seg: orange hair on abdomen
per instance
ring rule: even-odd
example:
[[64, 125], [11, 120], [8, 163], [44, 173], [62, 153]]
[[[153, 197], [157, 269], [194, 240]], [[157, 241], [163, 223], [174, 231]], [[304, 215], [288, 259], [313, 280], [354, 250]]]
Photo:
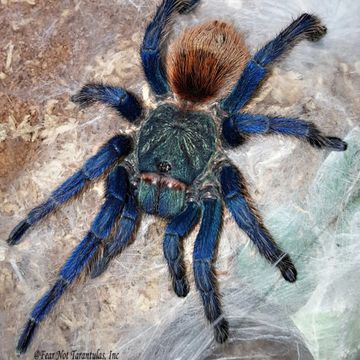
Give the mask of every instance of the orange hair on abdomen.
[[204, 103], [227, 93], [239, 78], [241, 73], [244, 68], [249, 56], [243, 37], [233, 26], [224, 22], [216, 21], [210, 21], [190, 28], [181, 34], [170, 47], [166, 60], [167, 76], [171, 89], [180, 99], [197, 103]]

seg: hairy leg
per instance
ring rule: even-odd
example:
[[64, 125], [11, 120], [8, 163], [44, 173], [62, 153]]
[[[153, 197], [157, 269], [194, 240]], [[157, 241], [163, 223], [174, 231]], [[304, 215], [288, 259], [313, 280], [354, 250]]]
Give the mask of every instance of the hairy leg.
[[326, 32], [326, 28], [321, 23], [320, 19], [313, 15], [308, 14], [304, 14], [295, 20], [275, 38], [258, 51], [255, 55], [249, 62], [245, 68], [239, 80], [229, 95], [221, 101], [220, 107], [229, 114], [234, 114], [240, 110], [252, 97], [260, 84], [269, 72], [268, 68], [272, 63], [289, 50], [298, 42], [303, 39], [307, 39], [313, 41], [320, 39]]
[[139, 102], [133, 94], [120, 87], [116, 87], [102, 84], [87, 84], [76, 94], [71, 97], [72, 101], [82, 106], [87, 106], [97, 102], [99, 102], [110, 106], [116, 110], [129, 121], [133, 122], [141, 116], [142, 108]]
[[189, 202], [185, 209], [178, 215], [170, 221], [166, 227], [163, 246], [164, 255], [167, 261], [172, 281], [173, 288], [176, 294], [180, 297], [185, 297], [189, 291], [189, 287], [185, 272], [185, 266], [183, 256], [183, 249], [181, 241], [198, 221], [199, 206], [194, 202]]
[[17, 353], [24, 353], [30, 344], [36, 329], [40, 322], [44, 320], [47, 315], [55, 305], [68, 287], [78, 278], [80, 274], [89, 264], [93, 259], [102, 241], [109, 236], [114, 224], [122, 209], [128, 190], [128, 176], [125, 168], [118, 166], [109, 174], [107, 180], [106, 195], [104, 204], [94, 220], [88, 233], [78, 246], [74, 250], [61, 269], [55, 283], [35, 305], [25, 326], [18, 341], [17, 348]]
[[222, 207], [220, 199], [211, 199], [209, 198], [202, 201], [202, 218], [199, 232], [195, 242], [193, 258], [193, 266], [196, 286], [200, 293], [204, 307], [206, 317], [213, 325], [215, 338], [217, 342], [222, 343], [228, 339], [228, 322], [223, 317], [219, 291], [217, 282], [213, 267], [221, 224], [222, 216]]
[[49, 198], [43, 203], [30, 211], [26, 218], [19, 223], [11, 232], [7, 241], [9, 245], [14, 245], [20, 242], [21, 238], [28, 229], [46, 216], [54, 211], [60, 206], [83, 190], [87, 183], [94, 180], [100, 176], [118, 161], [122, 157], [130, 153], [132, 148], [132, 140], [128, 136], [120, 135], [112, 138], [92, 157], [86, 161], [82, 168], [69, 178], [55, 190], [51, 194]]
[[112, 259], [122, 252], [125, 247], [128, 246], [131, 240], [134, 233], [139, 215], [138, 209], [137, 209], [132, 189], [131, 191], [130, 189], [127, 201], [124, 208], [121, 218], [118, 225], [118, 229], [113, 239], [110, 239], [105, 245], [102, 255], [92, 265], [90, 277], [94, 278], [100, 275], [107, 269], [109, 264]]
[[222, 133], [223, 137], [229, 145], [234, 146], [240, 145], [242, 142], [244, 134], [268, 134], [274, 133], [293, 136], [303, 139], [313, 146], [319, 148], [328, 148], [337, 151], [342, 151], [346, 150], [348, 144], [336, 137], [328, 137], [322, 134], [318, 128], [312, 123], [304, 120], [280, 117], [269, 117], [265, 115], [242, 113], [226, 118], [223, 123]]
[[172, 19], [174, 14], [178, 13], [185, 13], [193, 9], [200, 0], [163, 0], [161, 4], [158, 8], [155, 16], [146, 29], [140, 53], [145, 74], [149, 84], [156, 95], [163, 95], [169, 92], [168, 82], [167, 84], [166, 74], [162, 60], [163, 47], [167, 37], [169, 35], [168, 26]]
[[250, 201], [249, 196], [246, 189], [244, 180], [236, 168], [232, 165], [225, 165], [221, 170], [220, 179], [224, 201], [239, 227], [247, 234], [257, 248], [261, 255], [265, 257], [269, 262], [277, 267], [286, 281], [292, 282], [296, 281], [297, 272], [288, 254], [285, 253], [278, 247], [270, 234], [264, 226], [260, 217], [256, 212]]

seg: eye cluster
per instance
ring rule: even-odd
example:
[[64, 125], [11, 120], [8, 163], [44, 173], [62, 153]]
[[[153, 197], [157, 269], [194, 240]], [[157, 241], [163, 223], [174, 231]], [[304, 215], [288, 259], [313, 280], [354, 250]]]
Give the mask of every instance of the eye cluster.
[[166, 174], [167, 173], [172, 169], [172, 167], [170, 163], [166, 161], [160, 161], [157, 163], [157, 167], [160, 173]]

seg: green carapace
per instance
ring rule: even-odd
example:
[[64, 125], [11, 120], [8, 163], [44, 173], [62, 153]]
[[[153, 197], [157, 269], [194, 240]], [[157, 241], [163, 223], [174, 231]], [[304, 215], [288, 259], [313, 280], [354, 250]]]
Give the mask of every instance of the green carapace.
[[140, 130], [138, 146], [138, 165], [141, 178], [138, 193], [138, 201], [145, 212], [165, 217], [172, 217], [181, 211], [184, 205], [186, 189], [206, 168], [216, 148], [216, 127], [211, 117], [205, 113], [199, 112], [185, 112], [172, 105], [165, 104], [152, 111]]

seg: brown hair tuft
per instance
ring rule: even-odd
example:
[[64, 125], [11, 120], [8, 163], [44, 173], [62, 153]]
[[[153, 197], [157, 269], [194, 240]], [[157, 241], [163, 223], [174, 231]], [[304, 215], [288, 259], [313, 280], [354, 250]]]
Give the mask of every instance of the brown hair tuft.
[[233, 26], [224, 22], [216, 21], [210, 21], [190, 28], [183, 33], [170, 47], [166, 60], [167, 76], [171, 89], [180, 99], [190, 101], [194, 103], [201, 103], [206, 102], [221, 95], [225, 95], [231, 88], [239, 78], [241, 73], [244, 68], [249, 56], [243, 37]]

